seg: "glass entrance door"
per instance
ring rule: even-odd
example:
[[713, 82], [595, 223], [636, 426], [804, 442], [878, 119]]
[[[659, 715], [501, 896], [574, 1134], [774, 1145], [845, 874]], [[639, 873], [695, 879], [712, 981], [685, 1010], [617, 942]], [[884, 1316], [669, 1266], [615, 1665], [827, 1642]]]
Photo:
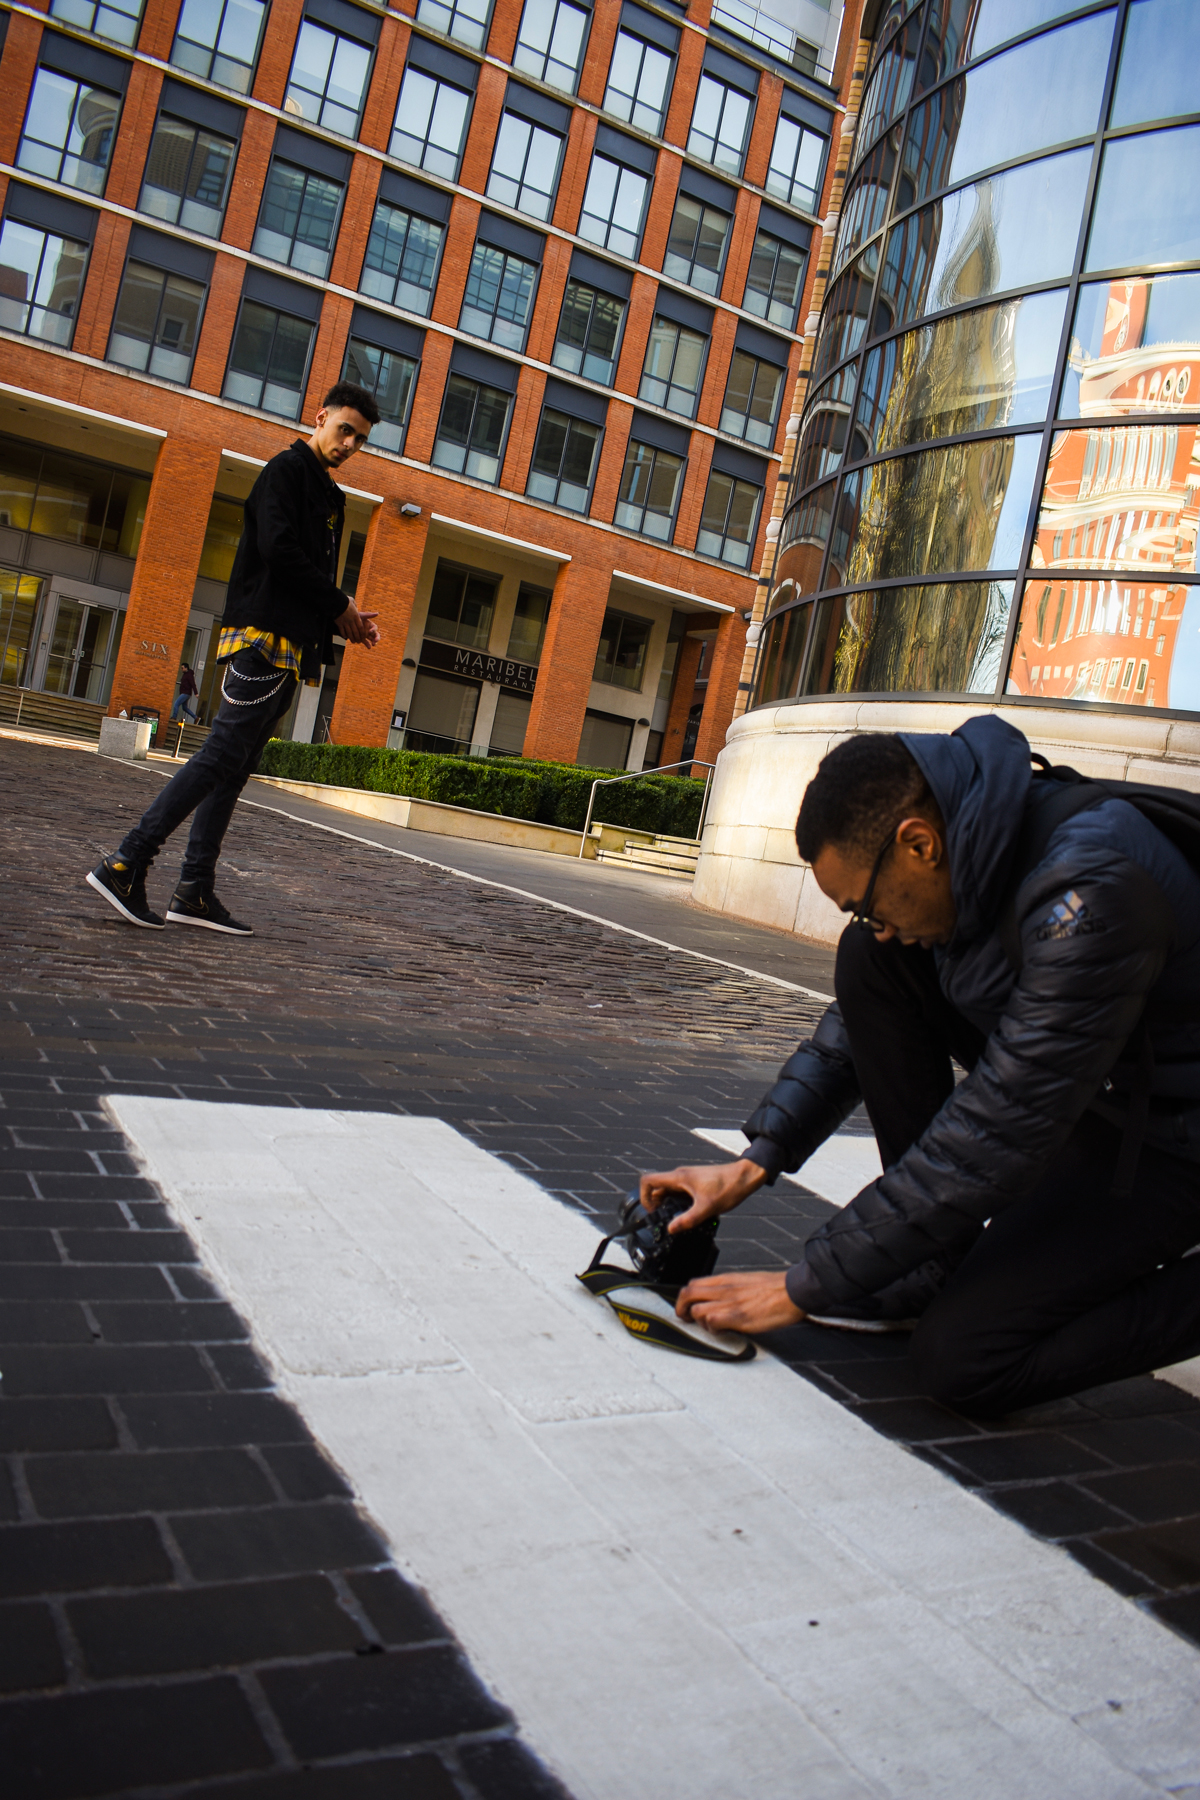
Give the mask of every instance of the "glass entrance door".
[[41, 685], [43, 691], [101, 704], [107, 699], [122, 616], [117, 610], [59, 594], [49, 637], [48, 651]]

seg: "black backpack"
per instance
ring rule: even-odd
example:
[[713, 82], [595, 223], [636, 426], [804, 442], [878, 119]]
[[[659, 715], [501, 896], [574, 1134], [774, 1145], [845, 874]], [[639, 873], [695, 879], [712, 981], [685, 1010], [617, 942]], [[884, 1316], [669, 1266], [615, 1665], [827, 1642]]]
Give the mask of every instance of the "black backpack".
[[[1141, 783], [1090, 778], [1065, 765], [1053, 765], [1037, 752], [1030, 752], [1037, 767], [1022, 828], [1013, 851], [1013, 875], [999, 913], [997, 932], [1011, 966], [1019, 976], [1023, 963], [1016, 907], [1019, 888], [1043, 859], [1054, 831], [1067, 819], [1113, 798], [1128, 801], [1179, 850], [1193, 869], [1200, 873], [1200, 796], [1184, 790]], [[1115, 1197], [1131, 1194], [1141, 1145], [1149, 1118], [1155, 1064], [1150, 1034], [1140, 1025], [1126, 1047], [1132, 1066], [1122, 1143], [1111, 1191]]]
[[1115, 798], [1129, 802], [1174, 845], [1200, 875], [1200, 795], [1184, 790], [1141, 783], [1087, 777], [1067, 765], [1053, 765], [1037, 752], [1030, 753], [1037, 765], [1024, 820], [1013, 854], [1013, 874], [1000, 911], [997, 930], [1011, 966], [1019, 974], [1023, 962], [1015, 906], [1020, 887], [1042, 860], [1055, 830], [1070, 817]]

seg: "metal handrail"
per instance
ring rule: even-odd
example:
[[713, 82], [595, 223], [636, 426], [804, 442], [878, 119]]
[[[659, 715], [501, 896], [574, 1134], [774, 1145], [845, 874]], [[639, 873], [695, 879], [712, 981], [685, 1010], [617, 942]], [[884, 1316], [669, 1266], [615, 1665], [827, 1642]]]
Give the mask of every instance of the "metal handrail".
[[602, 785], [613, 785], [621, 782], [664, 774], [674, 769], [699, 766], [708, 770], [697, 832], [698, 839], [702, 834], [713, 773], [716, 765], [691, 758], [673, 764], [624, 774], [620, 776], [595, 780], [592, 785], [577, 861], [583, 859], [588, 839], [597, 789]]

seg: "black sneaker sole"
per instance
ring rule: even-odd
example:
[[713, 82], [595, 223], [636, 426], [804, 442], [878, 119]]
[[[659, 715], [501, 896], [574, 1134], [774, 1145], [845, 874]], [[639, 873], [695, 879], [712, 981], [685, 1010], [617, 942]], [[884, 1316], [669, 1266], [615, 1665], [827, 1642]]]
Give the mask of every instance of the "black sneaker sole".
[[88, 885], [110, 903], [126, 922], [138, 927], [150, 929], [165, 929], [165, 921], [161, 919], [140, 917], [128, 908], [117, 894], [98, 880], [94, 872], [89, 872], [86, 877]]
[[169, 909], [167, 915], [167, 921], [189, 925], [225, 934], [246, 937], [254, 935], [253, 928], [239, 925], [226, 925], [209, 918], [199, 917]]

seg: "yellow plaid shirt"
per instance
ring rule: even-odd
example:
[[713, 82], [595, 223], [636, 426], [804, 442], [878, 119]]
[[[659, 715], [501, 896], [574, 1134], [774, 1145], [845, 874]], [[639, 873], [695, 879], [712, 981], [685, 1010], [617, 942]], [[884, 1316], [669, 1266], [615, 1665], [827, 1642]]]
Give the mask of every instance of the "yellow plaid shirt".
[[289, 639], [261, 628], [248, 627], [223, 627], [220, 633], [216, 661], [221, 662], [229, 660], [245, 649], [255, 649], [274, 667], [300, 677], [300, 651]]

